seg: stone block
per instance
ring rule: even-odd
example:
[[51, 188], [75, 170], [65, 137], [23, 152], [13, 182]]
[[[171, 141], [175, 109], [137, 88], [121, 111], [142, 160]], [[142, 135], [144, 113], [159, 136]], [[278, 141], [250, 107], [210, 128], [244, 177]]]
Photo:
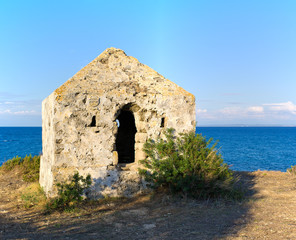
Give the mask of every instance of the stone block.
[[144, 160], [146, 157], [146, 155], [144, 151], [140, 150], [136, 150], [135, 153], [135, 161]]
[[148, 124], [146, 122], [141, 121], [137, 122], [137, 126], [136, 124], [137, 130], [138, 132], [145, 133], [147, 132], [147, 126]]
[[142, 150], [144, 146], [144, 143], [135, 143], [135, 150]]
[[117, 165], [118, 163], [118, 152], [117, 151], [113, 151], [113, 165]]
[[147, 133], [136, 133], [135, 138], [135, 142], [138, 143], [145, 143], [147, 139], [147, 135], [148, 137]]

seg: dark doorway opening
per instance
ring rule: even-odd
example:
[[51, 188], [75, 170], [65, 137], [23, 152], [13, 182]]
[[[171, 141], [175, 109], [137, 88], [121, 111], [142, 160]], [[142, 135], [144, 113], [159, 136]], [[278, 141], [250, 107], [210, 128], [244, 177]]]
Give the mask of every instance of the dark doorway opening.
[[116, 120], [118, 125], [118, 131], [116, 139], [116, 149], [118, 153], [118, 163], [131, 163], [135, 161], [135, 135], [137, 131], [136, 128], [135, 123], [135, 119], [133, 114], [131, 111], [123, 110], [120, 114]]

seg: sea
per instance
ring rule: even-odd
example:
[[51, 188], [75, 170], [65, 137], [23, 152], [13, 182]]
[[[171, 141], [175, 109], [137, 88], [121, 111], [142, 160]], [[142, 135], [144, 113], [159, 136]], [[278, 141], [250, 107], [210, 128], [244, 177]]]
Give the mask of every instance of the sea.
[[0, 166], [4, 162], [16, 156], [23, 157], [31, 154], [32, 156], [42, 154], [42, 127], [0, 127]]
[[[196, 132], [203, 135], [208, 140], [213, 139], [212, 143], [218, 141], [217, 148], [222, 155], [225, 162], [230, 165], [230, 169], [241, 171], [272, 170], [281, 171], [285, 171], [293, 165], [296, 165], [296, 127], [197, 127]], [[17, 156], [24, 157], [27, 155], [37, 155], [42, 154], [42, 127], [0, 127], [0, 165], [7, 160]]]
[[213, 142], [218, 141], [217, 147], [222, 155], [224, 161], [230, 165], [233, 170], [245, 171], [270, 170], [285, 171], [293, 165], [296, 165], [296, 127], [197, 127], [196, 132], [201, 134], [208, 139], [213, 138]]

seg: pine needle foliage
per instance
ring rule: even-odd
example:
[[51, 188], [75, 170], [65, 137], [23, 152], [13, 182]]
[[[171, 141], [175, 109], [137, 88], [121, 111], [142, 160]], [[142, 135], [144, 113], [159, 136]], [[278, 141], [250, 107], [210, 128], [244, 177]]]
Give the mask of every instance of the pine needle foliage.
[[82, 176], [77, 172], [75, 172], [71, 179], [72, 180], [68, 183], [60, 183], [56, 184], [56, 185], [58, 189], [58, 196], [55, 198], [49, 201], [46, 207], [48, 211], [57, 210], [68, 210], [73, 208], [83, 201], [83, 197], [82, 196], [85, 190], [86, 190], [90, 187], [92, 183], [91, 176], [89, 173], [85, 178]]
[[233, 187], [236, 180], [228, 165], [224, 162], [220, 153], [216, 150], [217, 142], [213, 144], [211, 138], [208, 142], [202, 135], [189, 132], [175, 136], [174, 129], [168, 129], [164, 132], [165, 138], [159, 138], [156, 140], [149, 139], [144, 145], [143, 149], [147, 156], [146, 160], [140, 160], [145, 169], [139, 169], [140, 175], [144, 176], [145, 180], [149, 183], [151, 187], [156, 189], [161, 188], [168, 188], [172, 194], [180, 194], [196, 198], [203, 197], [219, 197], [240, 198], [240, 192]]

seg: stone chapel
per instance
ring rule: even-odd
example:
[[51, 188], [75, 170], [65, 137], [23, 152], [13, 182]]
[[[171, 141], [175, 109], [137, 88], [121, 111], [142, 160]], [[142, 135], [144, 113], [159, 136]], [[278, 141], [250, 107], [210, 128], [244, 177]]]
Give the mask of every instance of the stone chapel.
[[193, 95], [134, 58], [126, 55], [124, 51], [114, 48], [108, 48], [100, 55], [57, 89], [42, 102], [42, 131], [43, 153], [41, 158], [40, 177], [40, 183], [48, 196], [54, 196], [56, 192], [55, 184], [66, 180], [77, 171], [82, 175], [92, 174], [93, 184], [90, 193], [93, 198], [98, 198], [104, 196], [131, 196], [144, 190], [145, 184], [138, 174], [139, 160], [146, 158], [142, 148], [148, 138], [157, 138], [165, 128], [173, 128], [179, 133], [195, 129], [195, 99]]

